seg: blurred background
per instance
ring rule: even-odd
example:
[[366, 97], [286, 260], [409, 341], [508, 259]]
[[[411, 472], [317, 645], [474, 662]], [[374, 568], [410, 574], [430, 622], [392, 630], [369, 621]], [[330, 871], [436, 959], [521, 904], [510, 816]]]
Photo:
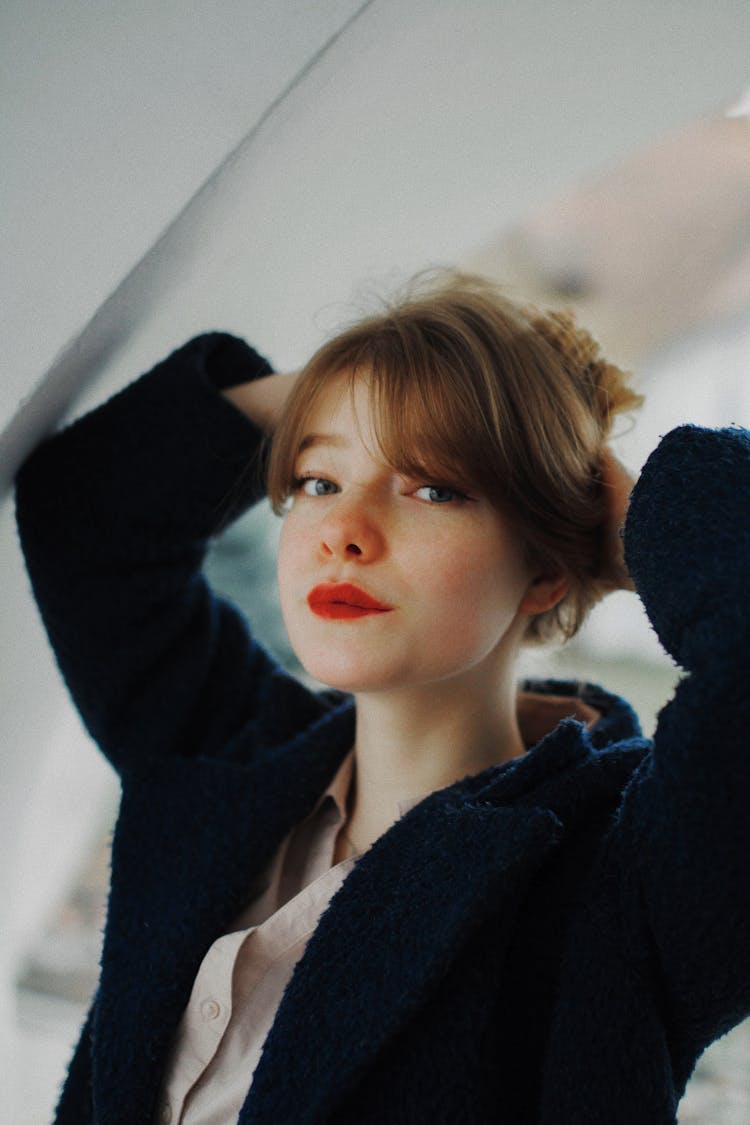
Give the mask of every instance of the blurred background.
[[[11, 480], [21, 457], [45, 432], [111, 394], [186, 338], [220, 327], [246, 336], [281, 369], [294, 369], [340, 324], [425, 266], [457, 264], [489, 273], [523, 299], [576, 309], [614, 360], [632, 369], [647, 401], [639, 420], [616, 438], [620, 457], [636, 471], [663, 432], [682, 422], [750, 424], [750, 72], [750, 6], [731, 0], [524, 2], [512, 0], [144, 0], [5, 0], [0, 9], [4, 205], [0, 214], [4, 369], [0, 383], [0, 736], [0, 1046], [4, 1076], [0, 1120], [25, 1125], [48, 1120], [95, 978], [106, 891], [107, 843], [118, 799], [113, 777], [82, 729], [59, 680], [28, 589], [12, 518]], [[596, 680], [632, 699], [649, 734], [677, 679], [631, 594], [606, 600], [577, 639], [563, 650], [535, 653], [528, 669]], [[224, 534], [207, 563], [214, 583], [245, 606], [257, 631], [283, 660], [291, 659], [278, 618], [273, 569], [277, 522], [261, 507]], [[745, 1024], [706, 1052], [680, 1109], [680, 1125], [750, 1121], [750, 1031]]]

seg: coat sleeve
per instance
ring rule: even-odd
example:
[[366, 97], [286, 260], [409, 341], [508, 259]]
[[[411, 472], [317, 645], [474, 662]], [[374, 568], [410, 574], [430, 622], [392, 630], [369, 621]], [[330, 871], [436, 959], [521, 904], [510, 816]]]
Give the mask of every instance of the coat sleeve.
[[90, 733], [117, 769], [157, 753], [214, 754], [252, 715], [265, 680], [275, 672], [270, 659], [251, 638], [241, 614], [211, 592], [200, 570], [208, 540], [262, 494], [258, 464], [262, 433], [221, 396], [219, 388], [268, 374], [271, 366], [239, 338], [213, 332], [192, 340], [100, 407], [43, 443], [23, 465], [17, 480], [16, 503], [19, 532], [36, 599], [62, 674]]
[[647, 463], [632, 496], [625, 532], [626, 559], [650, 619], [667, 651], [685, 671], [674, 697], [659, 715], [653, 750], [626, 793], [621, 819], [631, 846], [625, 850], [635, 869], [626, 878], [627, 895], [637, 895], [640, 907], [629, 915], [644, 918], [659, 968], [666, 1006], [698, 1040], [708, 1041], [737, 1023], [750, 1011], [750, 597], [750, 434], [741, 429], [707, 430], [687, 425], [668, 434]]

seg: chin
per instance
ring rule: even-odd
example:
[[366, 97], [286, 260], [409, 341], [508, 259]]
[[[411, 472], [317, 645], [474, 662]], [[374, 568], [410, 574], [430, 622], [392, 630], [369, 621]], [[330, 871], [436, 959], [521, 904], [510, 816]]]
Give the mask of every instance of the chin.
[[349, 694], [383, 691], [394, 685], [386, 681], [381, 677], [364, 674], [358, 675], [350, 669], [332, 669], [328, 667], [319, 667], [315, 663], [303, 665], [310, 676], [326, 687]]
[[311, 656], [298, 653], [298, 658], [309, 675], [317, 681], [329, 688], [351, 694], [358, 693], [384, 691], [404, 684], [403, 669], [400, 673], [392, 667], [373, 667], [371, 663], [354, 661], [343, 656], [334, 659], [331, 652]]

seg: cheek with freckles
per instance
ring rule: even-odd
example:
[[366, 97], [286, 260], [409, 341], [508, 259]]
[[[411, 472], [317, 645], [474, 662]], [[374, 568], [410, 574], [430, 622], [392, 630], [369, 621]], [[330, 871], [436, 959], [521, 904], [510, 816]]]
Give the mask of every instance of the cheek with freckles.
[[450, 563], [439, 568], [433, 566], [425, 577], [426, 595], [423, 607], [424, 649], [432, 654], [436, 663], [455, 666], [457, 670], [477, 663], [493, 650], [514, 622], [517, 608], [524, 590], [523, 577], [518, 568], [499, 566], [496, 556], [476, 560], [470, 565], [455, 555]]

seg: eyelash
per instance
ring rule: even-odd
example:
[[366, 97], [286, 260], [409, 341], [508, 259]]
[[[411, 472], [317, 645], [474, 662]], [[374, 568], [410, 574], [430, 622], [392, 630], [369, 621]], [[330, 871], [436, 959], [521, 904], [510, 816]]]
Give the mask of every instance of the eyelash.
[[[327, 478], [314, 473], [295, 477], [292, 482], [292, 493], [296, 493], [302, 491], [308, 482], [323, 481], [330, 484], [335, 484]], [[334, 493], [320, 493], [319, 495], [330, 495]]]
[[437, 491], [447, 492], [451, 494], [451, 501], [427, 501], [437, 507], [441, 503], [465, 502], [470, 499], [466, 494], [448, 485], [426, 484], [419, 487], [416, 492], [426, 489]]
[[[467, 502], [472, 498], [452, 486], [430, 483], [421, 485], [414, 489], [412, 495], [425, 489], [448, 492], [451, 494], [451, 499], [442, 501], [424, 501], [432, 506], [439, 506], [443, 504]], [[337, 490], [335, 483], [327, 478], [314, 473], [308, 473], [294, 478], [292, 482], [292, 493], [304, 491], [306, 483], [320, 481], [334, 485], [334, 489]], [[335, 494], [335, 491], [319, 493], [306, 493], [312, 496], [323, 496]]]

